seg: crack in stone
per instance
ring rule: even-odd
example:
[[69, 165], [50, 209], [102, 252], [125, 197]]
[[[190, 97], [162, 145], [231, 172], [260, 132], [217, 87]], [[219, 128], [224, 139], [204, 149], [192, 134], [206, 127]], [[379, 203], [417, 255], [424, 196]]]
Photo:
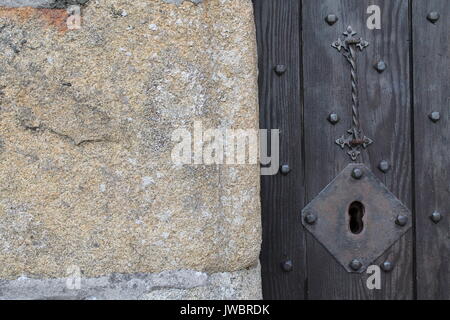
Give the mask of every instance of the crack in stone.
[[[67, 134], [61, 133], [40, 123], [36, 125], [32, 124], [25, 123], [21, 123], [22, 126], [27, 130], [29, 130], [33, 132], [43, 131], [47, 131], [55, 135], [56, 135], [64, 140], [67, 140], [71, 143], [76, 146], [81, 146], [85, 144], [92, 143], [99, 143], [104, 142], [111, 143], [115, 143], [116, 141], [104, 138], [91, 138], [81, 139], [78, 141], [69, 135]], [[1, 148], [1, 143], [0, 145], [0, 150]]]
[[47, 128], [49, 132], [58, 136], [63, 139], [68, 140], [73, 144], [76, 146], [81, 146], [85, 144], [92, 143], [99, 143], [104, 142], [112, 143], [116, 142], [109, 139], [103, 138], [91, 138], [81, 139], [78, 141], [69, 135], [61, 133], [50, 128]]

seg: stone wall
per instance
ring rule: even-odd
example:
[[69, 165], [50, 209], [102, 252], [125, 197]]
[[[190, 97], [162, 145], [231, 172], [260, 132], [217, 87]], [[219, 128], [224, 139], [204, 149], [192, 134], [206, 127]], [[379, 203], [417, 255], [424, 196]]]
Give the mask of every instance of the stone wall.
[[[63, 8], [71, 1], [36, 1], [36, 8], [22, 6], [34, 1], [3, 1], [0, 11], [0, 298], [230, 298], [261, 298], [258, 262], [260, 243], [259, 168], [257, 164], [237, 165], [180, 165], [173, 162], [171, 156], [174, 144], [171, 138], [175, 129], [183, 128], [192, 129], [194, 120], [201, 122], [205, 128], [258, 128], [257, 82], [255, 33], [251, 0], [172, 1], [168, 0], [99, 0], [81, 1], [81, 28], [72, 30], [67, 27], [68, 11]], [[73, 270], [80, 270], [81, 288], [67, 290], [67, 276], [73, 276]]]

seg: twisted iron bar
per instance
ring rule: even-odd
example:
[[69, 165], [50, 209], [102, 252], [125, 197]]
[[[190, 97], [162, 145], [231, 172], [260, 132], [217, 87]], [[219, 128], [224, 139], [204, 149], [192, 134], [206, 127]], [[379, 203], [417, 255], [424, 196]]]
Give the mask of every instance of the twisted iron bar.
[[351, 66], [351, 78], [352, 100], [352, 116], [353, 126], [359, 130], [360, 130], [359, 114], [358, 95], [358, 85], [357, 76], [356, 55], [355, 50], [353, 46], [349, 46], [350, 54], [348, 58], [347, 59], [349, 62]]
[[362, 137], [359, 116], [358, 84], [356, 57], [356, 48], [361, 51], [369, 45], [368, 42], [354, 36], [357, 34], [353, 31], [350, 25], [344, 33], [345, 39], [339, 38], [331, 45], [343, 54], [351, 66], [351, 78], [352, 100], [352, 128], [347, 131], [349, 136], [344, 135], [335, 141], [343, 150], [346, 146], [350, 149], [348, 153], [352, 160], [355, 162], [360, 154], [360, 147], [366, 148], [374, 142], [371, 139], [365, 136]]

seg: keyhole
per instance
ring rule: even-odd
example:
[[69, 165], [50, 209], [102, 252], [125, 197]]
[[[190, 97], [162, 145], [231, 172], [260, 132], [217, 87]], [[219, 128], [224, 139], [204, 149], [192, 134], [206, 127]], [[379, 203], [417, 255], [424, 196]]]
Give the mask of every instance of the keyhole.
[[348, 213], [350, 217], [349, 225], [350, 229], [350, 230], [353, 234], [357, 234], [361, 233], [364, 227], [363, 219], [364, 213], [364, 206], [361, 202], [357, 201], [354, 201], [349, 207]]

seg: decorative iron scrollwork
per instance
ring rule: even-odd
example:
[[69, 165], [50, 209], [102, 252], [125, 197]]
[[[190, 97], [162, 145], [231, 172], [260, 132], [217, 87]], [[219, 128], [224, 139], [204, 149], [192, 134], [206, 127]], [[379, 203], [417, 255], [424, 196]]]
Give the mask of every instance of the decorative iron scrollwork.
[[357, 72], [356, 55], [357, 50], [362, 51], [370, 44], [361, 38], [356, 37], [356, 31], [355, 33], [350, 25], [343, 34], [345, 38], [343, 39], [339, 38], [331, 44], [333, 47], [343, 54], [351, 66], [352, 119], [352, 128], [348, 130], [346, 134], [339, 138], [335, 141], [342, 149], [349, 148], [348, 154], [354, 162], [356, 161], [361, 152], [361, 147], [365, 149], [374, 142], [373, 140], [363, 135], [360, 124], [359, 115], [358, 84]]

